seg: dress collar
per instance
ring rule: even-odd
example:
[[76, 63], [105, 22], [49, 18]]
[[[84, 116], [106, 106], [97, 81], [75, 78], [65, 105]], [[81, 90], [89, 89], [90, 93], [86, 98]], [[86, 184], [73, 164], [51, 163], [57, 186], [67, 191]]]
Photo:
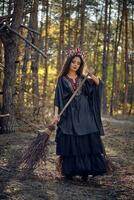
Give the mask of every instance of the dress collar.
[[[68, 85], [72, 92], [73, 93], [77, 88], [81, 82], [82, 80], [82, 78], [78, 76], [76, 77], [75, 82], [74, 82], [72, 78], [71, 78], [66, 75], [67, 76], [64, 76], [65, 81], [69, 84]], [[81, 89], [80, 89], [77, 94], [76, 96], [80, 95], [81, 91]]]

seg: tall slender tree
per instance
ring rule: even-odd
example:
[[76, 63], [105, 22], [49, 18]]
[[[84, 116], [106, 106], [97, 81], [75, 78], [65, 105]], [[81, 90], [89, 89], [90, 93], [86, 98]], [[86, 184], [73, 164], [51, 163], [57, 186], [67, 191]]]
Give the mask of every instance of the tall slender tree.
[[57, 62], [57, 66], [58, 72], [60, 71], [64, 61], [64, 54], [65, 56], [64, 51], [64, 28], [65, 16], [66, 0], [62, 0], [61, 10], [60, 21], [60, 27], [59, 42], [58, 53]]
[[[15, 131], [15, 106], [14, 97], [15, 99], [15, 91], [16, 71], [16, 65], [15, 63], [17, 59], [18, 41], [18, 36], [11, 31], [10, 32], [6, 26], [5, 25], [5, 30], [1, 32], [0, 33], [0, 37], [4, 46], [4, 53], [5, 63], [4, 74], [3, 93], [3, 113], [8, 113], [11, 115], [8, 117], [6, 117], [2, 119], [1, 127], [1, 131], [2, 133], [6, 132], [11, 132]], [[10, 27], [14, 30], [18, 32], [19, 32], [20, 26], [21, 22], [22, 24], [24, 5], [24, 0], [19, 1], [15, 0], [13, 3], [14, 8], [12, 16], [12, 21]]]
[[132, 10], [132, 25], [131, 23], [132, 31], [132, 35], [131, 33], [132, 41], [132, 49], [131, 53], [130, 57], [131, 55], [130, 61], [131, 59], [131, 89], [130, 100], [130, 104], [129, 113], [128, 111], [129, 115], [132, 113], [133, 105], [134, 95], [133, 90], [134, 92], [134, 66], [133, 68], [134, 64], [134, 51], [133, 53], [134, 49], [134, 4], [133, 3], [131, 4]]
[[80, 39], [79, 40], [81, 49], [83, 49], [84, 39], [84, 31], [85, 19], [85, 15], [86, 1], [85, 0], [81, 0], [81, 10], [80, 25]]
[[[32, 76], [32, 86], [33, 102], [33, 115], [37, 114], [39, 109], [39, 87], [38, 74], [38, 70], [39, 54], [36, 52], [38, 51], [32, 50], [32, 60], [31, 64]], [[32, 9], [31, 14], [31, 28], [37, 31], [38, 29], [38, 10], [39, 0], [34, 0]], [[32, 42], [35, 46], [38, 46], [39, 44], [39, 39], [37, 34], [35, 33], [33, 33]]]
[[128, 59], [128, 0], [124, 0], [123, 3], [124, 14], [125, 24], [125, 60], [124, 64], [125, 70], [125, 83], [124, 81], [125, 87], [124, 99], [124, 103], [123, 112], [124, 114], [127, 113], [127, 109], [128, 95], [128, 78], [129, 74]]
[[[25, 105], [24, 97], [25, 99], [24, 95], [26, 90], [26, 86], [27, 72], [27, 68], [28, 62], [30, 58], [30, 55], [29, 46], [26, 42], [25, 47], [24, 58], [23, 63], [21, 75], [20, 89], [19, 96], [20, 110], [23, 111], [25, 106], [24, 103]], [[27, 33], [27, 40], [31, 41], [31, 33], [29, 30]], [[28, 26], [30, 29], [31, 27], [31, 14], [30, 16]]]
[[105, 12], [104, 27], [104, 34], [103, 49], [103, 57], [102, 70], [103, 68], [102, 72], [102, 76], [104, 83], [103, 98], [103, 114], [107, 114], [107, 99], [106, 97], [107, 93], [106, 89], [107, 73], [107, 55], [108, 57], [107, 52], [107, 43], [108, 27], [108, 5], [109, 1], [107, 0], [105, 0]]
[[[47, 54], [48, 48], [48, 35], [49, 21], [49, 17], [48, 19], [49, 15], [49, 0], [46, 0], [46, 14], [45, 29], [45, 50], [44, 48], [45, 54]], [[44, 99], [43, 97], [44, 100], [43, 100], [45, 104], [46, 94], [47, 83], [48, 73], [48, 66], [47, 59], [45, 59], [44, 67], [45, 71], [44, 78], [43, 91], [43, 95]]]
[[118, 47], [120, 43], [121, 35], [123, 20], [124, 17], [123, 12], [123, 8], [122, 11], [121, 18], [120, 20], [121, 5], [121, 1], [119, 0], [118, 3], [118, 10], [117, 23], [115, 35], [114, 47], [113, 60], [113, 70], [112, 85], [111, 101], [110, 108], [110, 114], [113, 115], [113, 111], [116, 110], [116, 105], [117, 103], [116, 104], [117, 87], [116, 82], [117, 84], [117, 55]]
[[78, 41], [78, 37], [80, 30], [80, 0], [77, 0], [77, 4], [75, 13], [76, 13], [75, 23], [74, 28], [74, 40], [73, 44], [75, 45], [73, 45], [75, 49], [76, 47], [79, 43]]

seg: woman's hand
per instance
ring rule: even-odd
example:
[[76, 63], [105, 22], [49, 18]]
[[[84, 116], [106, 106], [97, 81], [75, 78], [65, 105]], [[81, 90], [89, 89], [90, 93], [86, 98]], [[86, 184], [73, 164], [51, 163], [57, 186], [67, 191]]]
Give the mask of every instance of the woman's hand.
[[52, 121], [52, 123], [57, 124], [60, 120], [60, 116], [59, 115], [55, 115]]
[[95, 69], [91, 67], [90, 68], [88, 72], [89, 72], [89, 75], [91, 78], [96, 84], [97, 85], [99, 85], [99, 78], [98, 78], [94, 75], [95, 71]]
[[93, 77], [91, 76], [95, 73], [95, 69], [91, 67], [90, 67], [88, 72], [90, 77]]

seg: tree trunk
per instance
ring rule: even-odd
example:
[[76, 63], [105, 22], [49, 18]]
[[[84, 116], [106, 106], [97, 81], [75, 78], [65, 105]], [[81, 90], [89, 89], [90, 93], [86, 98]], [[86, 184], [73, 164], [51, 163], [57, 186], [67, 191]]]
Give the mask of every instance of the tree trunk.
[[108, 29], [107, 42], [107, 67], [109, 64], [109, 48], [110, 44], [111, 32], [112, 32], [111, 27], [111, 8], [112, 0], [109, 0], [109, 10], [108, 23]]
[[80, 10], [80, 0], [77, 0], [77, 5], [76, 16], [74, 30], [74, 43], [73, 41], [74, 45], [73, 45], [75, 49], [78, 44], [78, 31], [80, 28], [79, 20]]
[[108, 11], [108, 0], [105, 0], [105, 15], [104, 30], [104, 35], [103, 50], [103, 60], [102, 69], [103, 67], [102, 74], [102, 78], [104, 82], [103, 98], [103, 114], [107, 114], [107, 97], [106, 99], [107, 93], [106, 89], [107, 73], [107, 47], [106, 49], [107, 45], [107, 27]]
[[14, 132], [15, 130], [15, 106], [14, 102], [15, 94], [15, 90], [16, 74], [15, 63], [17, 56], [17, 44], [15, 43], [13, 43], [9, 45], [9, 42], [5, 43], [4, 42], [5, 60], [4, 76], [3, 91], [3, 114], [5, 114], [9, 113], [10, 115], [11, 116], [2, 119], [2, 131], [3, 133], [8, 132]]
[[64, 54], [65, 56], [64, 51], [64, 19], [65, 5], [65, 0], [62, 0], [62, 9], [60, 19], [60, 31], [59, 44], [58, 51], [57, 64], [57, 68], [58, 70], [57, 72], [58, 74], [61, 69], [64, 61]]
[[[24, 104], [25, 104], [24, 98], [24, 94], [26, 89], [26, 76], [27, 68], [27, 64], [29, 60], [29, 46], [26, 42], [25, 48], [24, 59], [22, 69], [21, 81], [20, 86], [19, 98], [19, 102], [20, 106], [21, 106], [20, 111], [24, 111], [23, 110], [25, 106]], [[30, 31], [28, 31], [27, 36], [27, 40], [31, 41], [29, 40], [31, 40]], [[30, 15], [29, 23], [28, 27], [31, 28], [31, 17]]]
[[2, 94], [3, 96], [2, 92], [3, 78], [3, 69], [4, 71], [3, 64], [3, 49], [1, 39], [0, 41], [0, 114], [2, 111]]
[[71, 11], [70, 13], [71, 9], [71, 0], [69, 2], [68, 15], [68, 44], [67, 42], [68, 48], [70, 48], [71, 44]]
[[4, 69], [3, 69], [2, 65], [3, 61], [2, 57], [3, 57], [2, 53], [3, 54], [2, 48], [3, 50], [1, 39], [0, 41], [0, 91], [2, 91], [2, 74]]
[[128, 95], [128, 78], [129, 74], [128, 61], [128, 9], [127, 7], [128, 1], [124, 1], [123, 4], [124, 10], [125, 26], [125, 61], [124, 65], [125, 69], [125, 90], [124, 99], [123, 114], [126, 114], [127, 113], [127, 109]]
[[[4, 53], [5, 63], [4, 74], [3, 93], [3, 114], [5, 114], [9, 113], [10, 115], [11, 116], [2, 118], [1, 129], [1, 133], [14, 132], [15, 130], [15, 126], [16, 122], [15, 117], [15, 107], [14, 103], [15, 93], [16, 71], [16, 69], [15, 62], [17, 58], [18, 48], [18, 38], [15, 34], [11, 32], [5, 31], [4, 33], [0, 35], [1, 38], [4, 46]], [[19, 1], [19, 2], [16, 0], [14, 3], [14, 10], [12, 20], [11, 28], [18, 32], [22, 21], [23, 16], [24, 0]]]
[[[134, 58], [133, 60], [134, 56], [133, 52], [132, 51], [131, 60], [131, 93], [129, 94], [131, 94], [130, 98], [130, 102], [129, 115], [131, 115], [133, 107], [133, 103], [134, 91], [133, 93], [134, 89]], [[134, 6], [132, 3], [132, 48], [134, 51]]]
[[[48, 23], [49, 25], [48, 19], [49, 5], [49, 1], [47, 0], [46, 3], [46, 17], [45, 32], [45, 54], [47, 54], [48, 48]], [[45, 104], [46, 96], [47, 82], [48, 72], [48, 68], [47, 59], [45, 59], [44, 70], [45, 68], [44, 72], [45, 71], [44, 75], [43, 88], [43, 99], [44, 103], [43, 101], [43, 107]]]
[[122, 27], [123, 19], [123, 10], [122, 13], [121, 22], [120, 19], [120, 11], [121, 3], [119, 0], [118, 5], [118, 13], [117, 24], [115, 36], [114, 52], [113, 59], [113, 71], [112, 86], [111, 102], [110, 107], [110, 115], [113, 115], [113, 111], [116, 110], [117, 100], [116, 101], [117, 89], [117, 84], [116, 86], [117, 80], [117, 54], [118, 48], [120, 41]]
[[[32, 74], [32, 92], [33, 98], [32, 96], [33, 102], [33, 116], [37, 115], [39, 110], [39, 91], [38, 74], [38, 65], [39, 57], [38, 53], [34, 50], [32, 50], [32, 56], [31, 54], [32, 60], [31, 66]], [[34, 0], [34, 2], [31, 14], [31, 28], [35, 30], [38, 30], [38, 6], [39, 0]], [[38, 37], [36, 33], [33, 33], [32, 42], [34, 45], [38, 47], [39, 43], [39, 41]]]
[[83, 51], [84, 39], [84, 32], [85, 18], [85, 10], [86, 4], [85, 0], [81, 0], [81, 17], [80, 21], [81, 25], [80, 32], [80, 47]]
[[96, 13], [96, 21], [98, 21], [99, 25], [98, 30], [97, 29], [98, 24], [96, 24], [96, 36], [97, 34], [96, 39], [97, 37], [96, 42], [94, 48], [93, 64], [93, 66], [97, 67], [96, 68], [96, 72], [95, 70], [96, 74], [98, 70], [98, 58], [99, 60], [98, 56], [98, 52], [99, 48], [98, 45], [99, 47], [100, 36], [102, 24], [102, 19], [103, 7], [101, 11], [101, 16], [99, 20], [97, 20], [97, 12]]

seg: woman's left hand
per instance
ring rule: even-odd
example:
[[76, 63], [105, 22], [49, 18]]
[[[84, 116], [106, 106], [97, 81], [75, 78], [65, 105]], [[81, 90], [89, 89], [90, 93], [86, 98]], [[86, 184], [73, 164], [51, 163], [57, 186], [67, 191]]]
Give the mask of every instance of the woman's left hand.
[[89, 72], [89, 76], [91, 76], [95, 73], [95, 69], [92, 67], [90, 67], [88, 71]]
[[88, 72], [89, 72], [89, 75], [91, 78], [96, 84], [97, 85], [99, 85], [99, 78], [98, 78], [94, 75], [95, 71], [95, 69], [91, 67], [90, 68]]

